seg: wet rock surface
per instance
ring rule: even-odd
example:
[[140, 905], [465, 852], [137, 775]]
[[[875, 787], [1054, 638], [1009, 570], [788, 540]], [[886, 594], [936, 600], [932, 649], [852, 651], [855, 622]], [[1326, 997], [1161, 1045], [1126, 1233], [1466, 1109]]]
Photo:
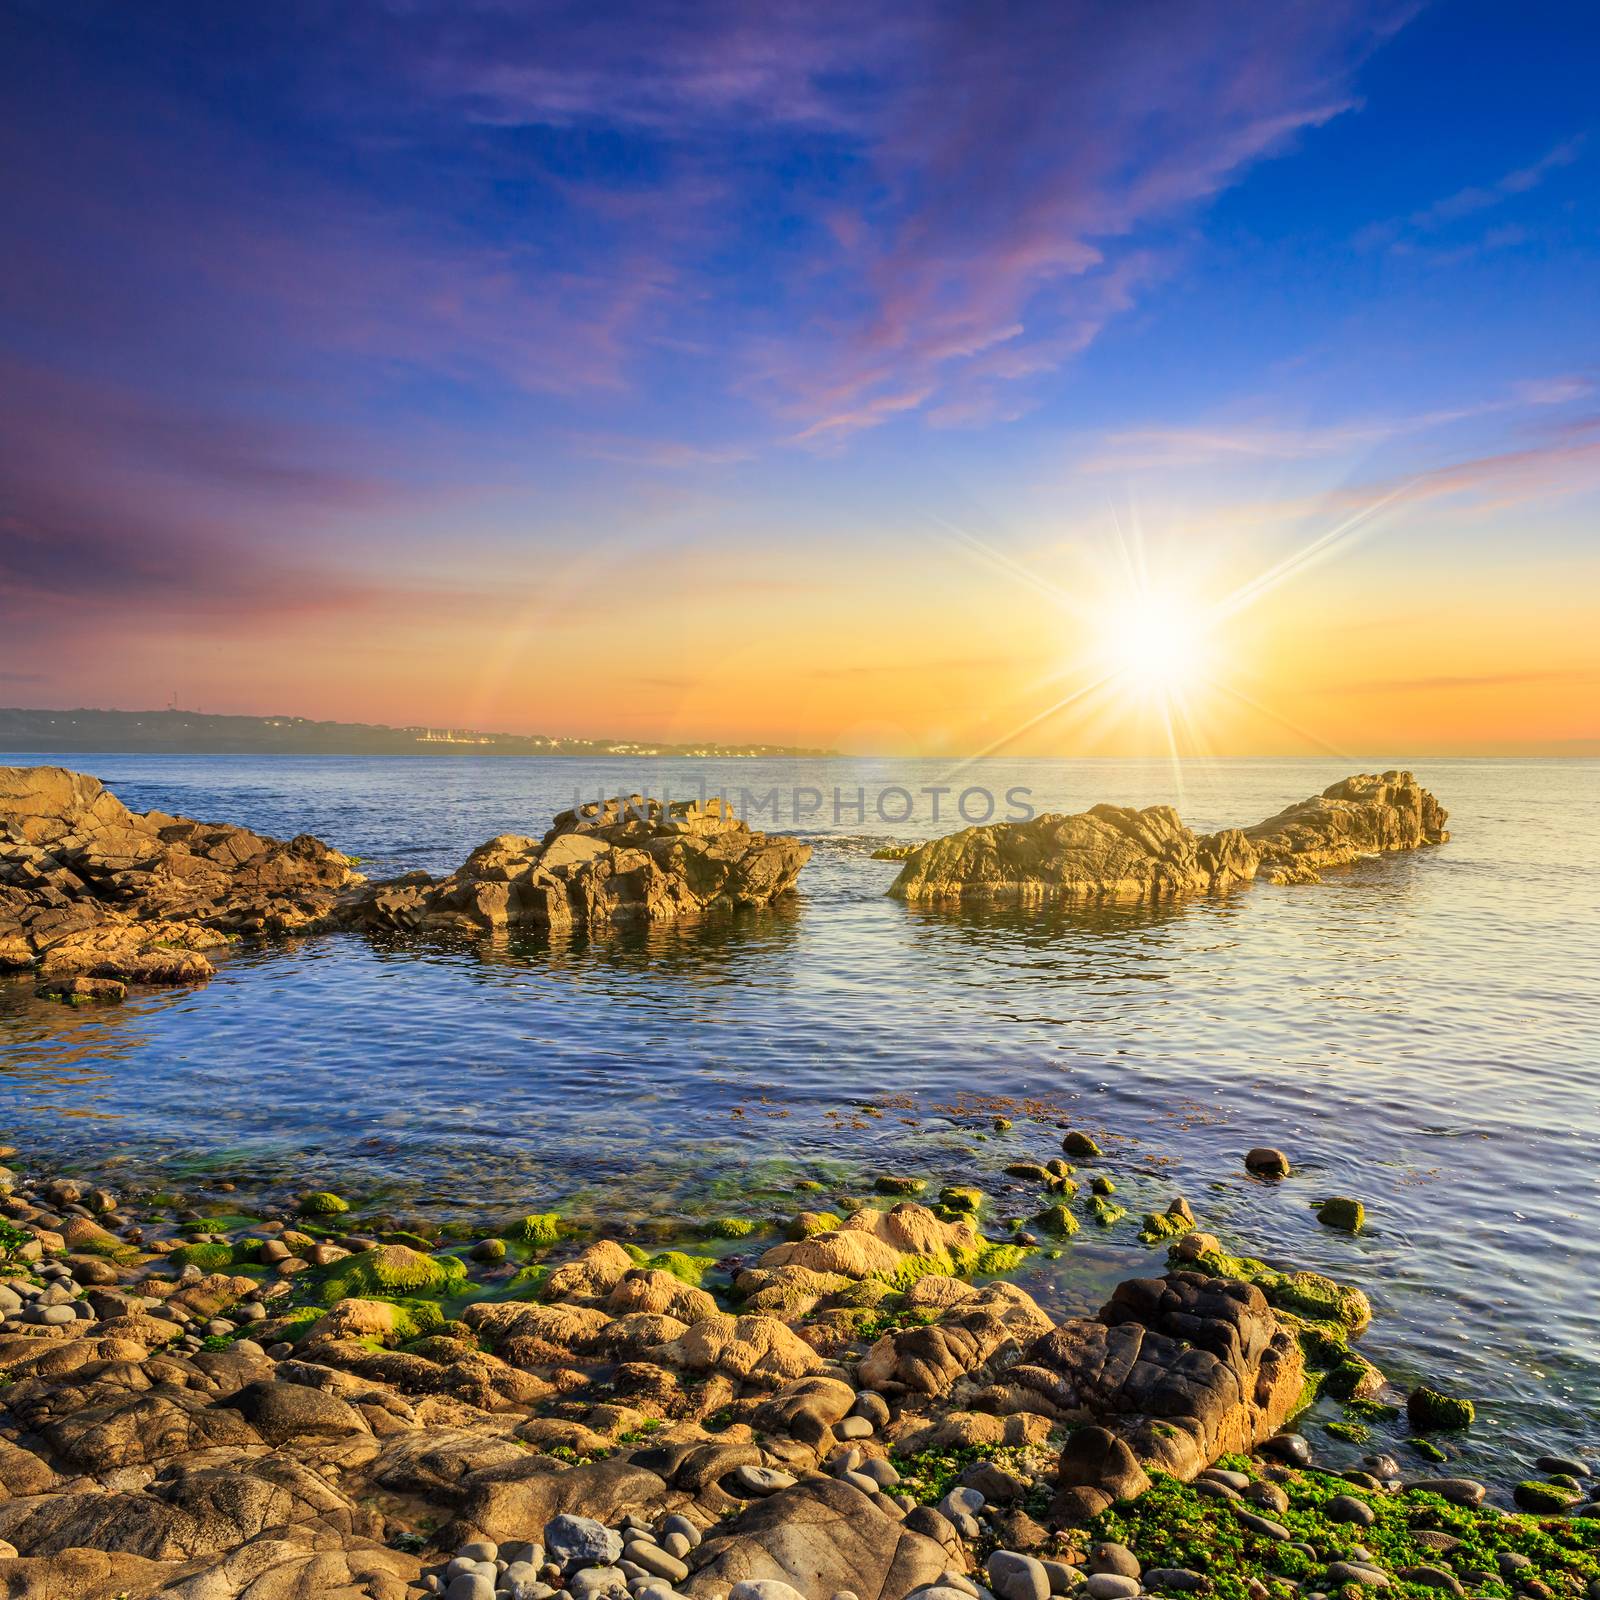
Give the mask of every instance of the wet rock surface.
[[1252, 827], [1197, 836], [1168, 805], [1137, 810], [1103, 804], [1077, 815], [1046, 814], [1030, 821], [974, 827], [930, 842], [910, 853], [888, 892], [910, 902], [978, 900], [1030, 904], [1056, 901], [1150, 903], [1225, 891], [1261, 877], [1271, 882], [1316, 882], [1322, 870], [1349, 865], [1365, 856], [1446, 842], [1446, 813], [1409, 772], [1389, 771], [1380, 776], [1354, 775]]

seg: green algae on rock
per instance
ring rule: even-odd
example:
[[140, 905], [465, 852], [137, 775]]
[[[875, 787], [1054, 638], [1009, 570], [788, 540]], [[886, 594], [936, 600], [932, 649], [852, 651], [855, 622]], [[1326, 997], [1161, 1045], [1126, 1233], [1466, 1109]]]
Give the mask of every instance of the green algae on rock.
[[1078, 1233], [1080, 1225], [1078, 1219], [1066, 1203], [1057, 1203], [1037, 1213], [1033, 1219], [1034, 1223], [1044, 1231], [1058, 1237], [1069, 1237]]
[[325, 1304], [348, 1298], [376, 1298], [399, 1295], [445, 1295], [463, 1284], [467, 1275], [466, 1264], [454, 1255], [427, 1255], [403, 1245], [384, 1245], [343, 1258], [330, 1266], [321, 1282], [321, 1297]]
[[1425, 1383], [1413, 1389], [1406, 1402], [1407, 1417], [1412, 1426], [1420, 1431], [1448, 1431], [1469, 1428], [1475, 1420], [1475, 1408], [1471, 1400], [1447, 1394]]
[[566, 1231], [564, 1219], [556, 1212], [529, 1214], [509, 1224], [503, 1231], [502, 1236], [510, 1241], [534, 1248], [547, 1248], [557, 1243]]
[[1364, 1227], [1365, 1211], [1361, 1201], [1348, 1197], [1336, 1196], [1325, 1199], [1319, 1206], [1316, 1213], [1318, 1220], [1326, 1226], [1350, 1233], [1357, 1233]]
[[300, 1199], [298, 1209], [302, 1215], [320, 1217], [342, 1215], [350, 1210], [350, 1205], [343, 1197], [331, 1191], [313, 1191], [303, 1195]]
[[925, 1192], [928, 1186], [927, 1180], [917, 1177], [883, 1174], [874, 1179], [874, 1190], [881, 1195], [910, 1197], [919, 1195]]

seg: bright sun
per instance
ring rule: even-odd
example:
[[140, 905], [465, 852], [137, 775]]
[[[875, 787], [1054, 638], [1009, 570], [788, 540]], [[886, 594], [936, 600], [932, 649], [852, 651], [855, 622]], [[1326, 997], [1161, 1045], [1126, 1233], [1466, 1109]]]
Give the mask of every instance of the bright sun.
[[1174, 596], [1145, 591], [1129, 597], [1110, 612], [1102, 632], [1102, 652], [1106, 670], [1123, 684], [1158, 699], [1181, 697], [1185, 690], [1197, 688], [1207, 666], [1210, 653], [1207, 627], [1198, 612]]

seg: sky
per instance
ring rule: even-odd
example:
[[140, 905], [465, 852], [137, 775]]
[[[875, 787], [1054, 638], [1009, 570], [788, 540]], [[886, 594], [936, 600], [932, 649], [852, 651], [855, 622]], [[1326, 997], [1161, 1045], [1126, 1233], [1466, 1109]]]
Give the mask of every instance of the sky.
[[1600, 11], [1542, 0], [1047, 0], [1043, 3], [407, 0], [232, 5], [0, 0], [0, 705], [194, 709], [589, 736], [776, 741], [879, 753], [1600, 753]]

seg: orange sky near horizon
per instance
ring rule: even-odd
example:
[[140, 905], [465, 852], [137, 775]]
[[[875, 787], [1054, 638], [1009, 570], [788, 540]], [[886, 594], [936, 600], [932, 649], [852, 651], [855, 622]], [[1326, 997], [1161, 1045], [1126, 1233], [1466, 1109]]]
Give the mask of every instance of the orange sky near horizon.
[[[1169, 753], [1162, 697], [1120, 680], [1053, 710], [1103, 673], [1104, 646], [1126, 597], [1106, 540], [1058, 539], [1005, 555], [931, 537], [916, 555], [819, 539], [806, 554], [743, 564], [710, 553], [581, 555], [530, 579], [355, 600], [345, 593], [276, 609], [270, 617], [187, 614], [180, 632], [154, 607], [142, 617], [115, 678], [93, 652], [60, 663], [60, 684], [46, 703], [11, 676], [10, 702], [148, 709], [175, 697], [185, 709], [578, 736], [772, 742], [889, 755], [1133, 756]], [[1394, 540], [1354, 545], [1271, 589], [1208, 635], [1203, 666], [1171, 683], [1178, 749], [1184, 754], [1600, 754], [1600, 649], [1594, 605], [1600, 554], [1515, 566], [1416, 554], [1397, 561]], [[1248, 539], [1222, 557], [1215, 539], [1145, 549], [1150, 582], [1195, 619], [1277, 561]]]

